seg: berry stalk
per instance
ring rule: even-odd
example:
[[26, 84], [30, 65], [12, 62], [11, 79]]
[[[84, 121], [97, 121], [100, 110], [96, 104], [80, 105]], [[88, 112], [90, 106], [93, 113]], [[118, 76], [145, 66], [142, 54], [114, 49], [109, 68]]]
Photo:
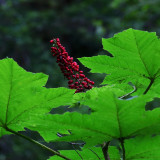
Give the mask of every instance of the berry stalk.
[[59, 38], [57, 38], [55, 39], [50, 40], [50, 43], [52, 44], [51, 51], [51, 52], [57, 59], [56, 63], [57, 62], [63, 74], [68, 80], [68, 84], [69, 88], [74, 89], [76, 89], [75, 93], [80, 92], [85, 92], [85, 91], [93, 88], [94, 82], [87, 78], [84, 74], [82, 70], [79, 70], [79, 66], [74, 60], [73, 62], [73, 57], [70, 57], [66, 51], [65, 47], [62, 46], [60, 42]]

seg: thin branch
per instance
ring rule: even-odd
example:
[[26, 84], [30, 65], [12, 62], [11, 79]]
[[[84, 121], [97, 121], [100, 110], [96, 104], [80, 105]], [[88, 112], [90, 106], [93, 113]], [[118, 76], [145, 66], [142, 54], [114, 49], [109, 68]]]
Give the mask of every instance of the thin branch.
[[123, 160], [125, 160], [125, 153], [124, 140], [125, 139], [121, 138], [119, 140], [122, 148]]
[[110, 160], [108, 152], [108, 149], [110, 141], [106, 143], [105, 142], [102, 148], [102, 150], [105, 160]]
[[132, 85], [133, 89], [134, 90], [130, 92], [125, 95], [124, 95], [118, 98], [123, 99], [127, 97], [133, 93], [137, 90], [136, 87], [137, 86]]
[[149, 90], [154, 82], [155, 79], [149, 79], [151, 80], [150, 83], [147, 88], [143, 94], [146, 94]]
[[27, 140], [30, 141], [30, 142], [35, 144], [46, 150], [50, 151], [53, 155], [56, 155], [66, 160], [72, 160], [60, 154], [59, 152], [55, 151], [48, 147], [30, 138], [17, 132], [13, 130], [8, 128], [9, 127], [3, 127], [7, 130], [5, 131], [8, 131], [20, 137], [22, 137], [22, 138]]
[[[72, 145], [72, 147], [74, 150], [79, 156], [82, 160], [83, 160], [83, 158], [79, 152], [75, 149], [74, 145], [79, 145], [79, 143], [77, 143], [67, 142]], [[58, 137], [63, 137], [62, 134], [58, 133], [57, 134]], [[70, 130], [69, 132], [71, 133]]]
[[91, 149], [89, 147], [88, 149], [96, 155], [99, 160], [101, 160], [97, 153]]

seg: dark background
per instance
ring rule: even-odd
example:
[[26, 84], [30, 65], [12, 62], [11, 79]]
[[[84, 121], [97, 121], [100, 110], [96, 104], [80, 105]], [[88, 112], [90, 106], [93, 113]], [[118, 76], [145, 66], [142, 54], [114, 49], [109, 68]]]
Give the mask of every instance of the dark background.
[[[77, 57], [92, 56], [99, 54], [103, 54], [107, 53], [102, 48], [101, 42], [102, 36], [106, 38], [111, 37], [116, 33], [124, 30], [130, 28], [157, 32], [157, 35], [160, 35], [160, 0], [82, 0], [6, 0], [0, 0], [0, 59], [7, 57], [13, 57], [18, 63], [18, 64], [27, 70], [33, 72], [42, 72], [50, 76], [47, 87], [57, 87], [62, 86], [67, 87], [67, 83], [57, 66], [55, 58], [50, 55], [50, 45], [49, 40], [55, 37], [59, 37], [63, 46], [65, 46], [70, 55], [78, 62]], [[44, 160], [48, 158], [49, 153], [38, 147], [27, 142], [16, 136], [5, 136], [0, 139], [0, 160]], [[103, 81], [103, 75], [95, 74], [97, 75], [88, 74], [88, 70], [81, 66], [85, 70], [85, 74], [91, 79], [94, 80], [97, 86]], [[26, 134], [40, 141], [42, 140], [37, 133], [33, 134], [29, 130]], [[53, 147], [53, 144], [49, 144]]]

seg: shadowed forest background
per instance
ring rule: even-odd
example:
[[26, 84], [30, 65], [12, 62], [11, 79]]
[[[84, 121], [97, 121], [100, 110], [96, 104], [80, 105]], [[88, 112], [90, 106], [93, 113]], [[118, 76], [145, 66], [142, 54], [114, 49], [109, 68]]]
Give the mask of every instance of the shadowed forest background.
[[[107, 54], [102, 48], [101, 41], [102, 37], [106, 38], [111, 37], [116, 33], [124, 30], [130, 28], [157, 32], [157, 35], [160, 35], [160, 0], [82, 0], [22, 0], [0, 0], [0, 59], [8, 57], [14, 58], [18, 63], [21, 66], [28, 71], [35, 72], [42, 72], [50, 76], [46, 87], [67, 87], [67, 80], [65, 80], [56, 62], [55, 58], [51, 56], [50, 49], [50, 45], [49, 41], [50, 39], [59, 37], [63, 46], [64, 46], [70, 55], [78, 62], [77, 58], [86, 56], [87, 57], [99, 54]], [[11, 135], [9, 136], [5, 136], [0, 139], [0, 160], [44, 160], [48, 158], [50, 154], [37, 146], [18, 137]], [[102, 81], [104, 76], [98, 74], [94, 75], [88, 73], [89, 70], [80, 65], [81, 68], [84, 69], [86, 75], [95, 82], [97, 87]], [[65, 143], [59, 143], [55, 144], [51, 143], [48, 145], [55, 149], [67, 149], [67, 147], [72, 147]], [[28, 130], [27, 135], [43, 143], [43, 139], [39, 135]]]

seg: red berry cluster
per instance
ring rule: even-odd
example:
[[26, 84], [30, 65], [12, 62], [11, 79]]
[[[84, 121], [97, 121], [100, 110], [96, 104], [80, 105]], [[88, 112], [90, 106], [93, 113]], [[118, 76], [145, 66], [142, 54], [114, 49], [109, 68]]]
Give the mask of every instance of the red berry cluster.
[[79, 65], [75, 62], [73, 61], [73, 57], [70, 57], [66, 51], [65, 47], [62, 46], [60, 42], [59, 38], [55, 38], [57, 39], [50, 40], [50, 42], [53, 46], [51, 48], [51, 53], [54, 54], [52, 55], [57, 57], [57, 62], [61, 70], [65, 77], [69, 80], [68, 83], [69, 88], [74, 89], [76, 89], [76, 92], [74, 93], [81, 92], [85, 92], [87, 90], [92, 88], [94, 84], [94, 82], [88, 79], [83, 73], [83, 71], [79, 71]]

